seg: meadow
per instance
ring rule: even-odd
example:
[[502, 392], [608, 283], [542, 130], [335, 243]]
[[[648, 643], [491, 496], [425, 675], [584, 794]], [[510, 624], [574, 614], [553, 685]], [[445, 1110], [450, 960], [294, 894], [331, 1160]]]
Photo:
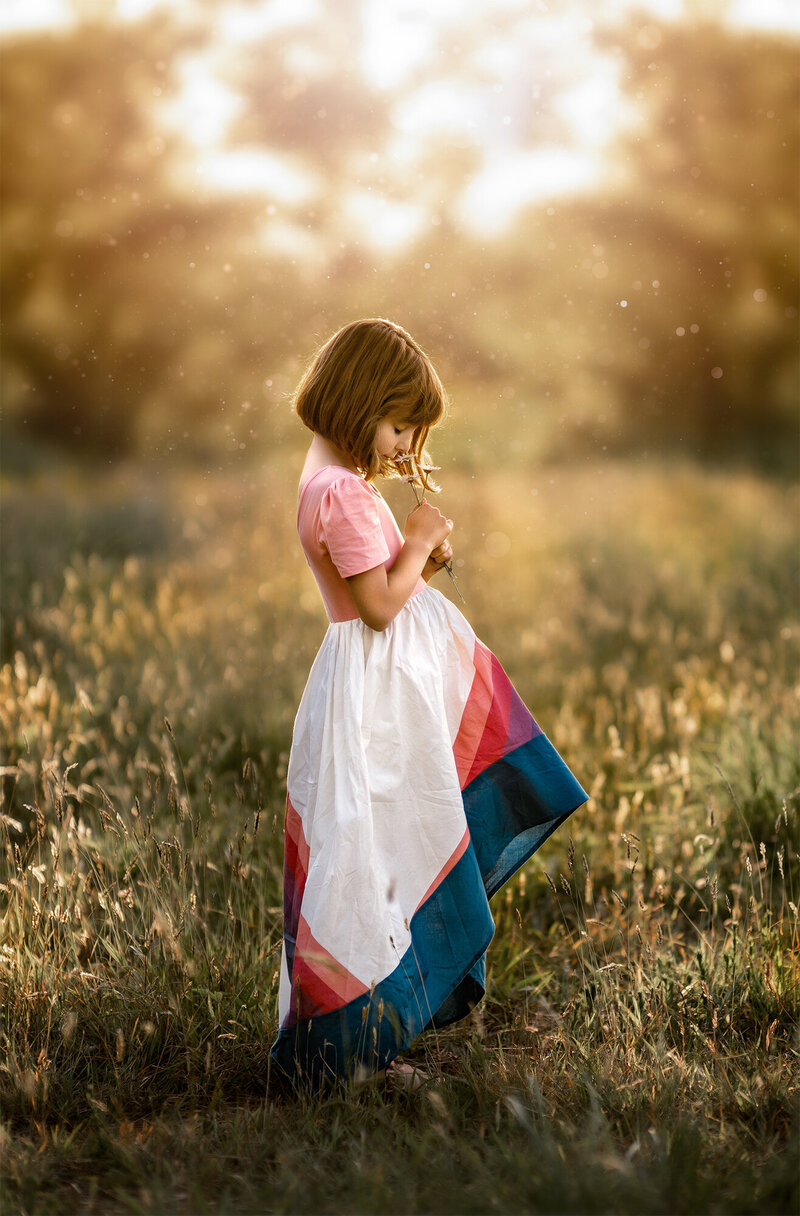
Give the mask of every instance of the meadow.
[[[796, 488], [743, 471], [655, 461], [484, 467], [465, 458], [441, 473], [467, 615], [592, 797], [492, 902], [496, 923], [485, 1002], [460, 1026], [423, 1036], [409, 1055], [428, 1075], [414, 1092], [378, 1083], [316, 1097], [289, 1093], [270, 1072], [281, 936], [282, 812], [293, 715], [326, 621], [294, 534], [295, 464], [276, 451], [264, 463], [210, 473], [127, 466], [112, 473], [54, 466], [3, 482], [3, 666], [0, 675], [2, 867], [0, 1079], [3, 1210], [37, 1216], [60, 1213], [787, 1213], [798, 1211], [798, 1064], [800, 997], [798, 823], [800, 788]], [[402, 515], [407, 487], [386, 491]]]

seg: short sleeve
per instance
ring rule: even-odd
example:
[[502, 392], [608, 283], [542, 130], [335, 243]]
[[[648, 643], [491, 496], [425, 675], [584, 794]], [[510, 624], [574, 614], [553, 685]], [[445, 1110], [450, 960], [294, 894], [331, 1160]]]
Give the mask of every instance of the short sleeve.
[[366, 484], [356, 477], [345, 477], [336, 481], [325, 491], [320, 504], [320, 538], [340, 576], [346, 578], [362, 573], [386, 562], [390, 554], [380, 521], [378, 503]]

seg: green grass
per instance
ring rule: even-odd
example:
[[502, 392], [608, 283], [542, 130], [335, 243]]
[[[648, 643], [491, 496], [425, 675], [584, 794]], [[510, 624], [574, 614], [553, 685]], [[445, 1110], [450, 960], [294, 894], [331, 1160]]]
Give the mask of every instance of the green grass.
[[797, 806], [799, 794], [795, 492], [750, 476], [674, 465], [445, 474], [445, 496], [468, 614], [593, 798], [496, 899], [486, 1001], [462, 1025], [420, 1038], [410, 1054], [430, 1076], [413, 1094], [378, 1084], [318, 1097], [293, 1095], [271, 1075], [268, 1050], [276, 1029], [285, 772], [294, 710], [325, 625], [317, 594], [293, 536], [293, 476], [277, 463], [260, 474], [94, 476], [92, 492], [54, 471], [4, 485], [3, 664], [0, 680], [4, 854], [2, 864], [0, 1083], [4, 1210], [25, 1212], [786, 1213], [797, 1211], [798, 902]]

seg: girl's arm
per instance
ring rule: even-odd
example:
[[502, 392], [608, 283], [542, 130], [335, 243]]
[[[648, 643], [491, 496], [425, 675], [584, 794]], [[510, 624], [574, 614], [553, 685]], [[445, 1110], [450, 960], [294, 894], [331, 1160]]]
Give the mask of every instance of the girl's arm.
[[426, 501], [414, 509], [406, 520], [406, 541], [390, 570], [381, 565], [347, 579], [360, 617], [372, 630], [383, 631], [409, 599], [419, 578], [426, 569], [432, 551], [440, 546], [452, 529], [452, 521], [446, 519], [436, 507]]

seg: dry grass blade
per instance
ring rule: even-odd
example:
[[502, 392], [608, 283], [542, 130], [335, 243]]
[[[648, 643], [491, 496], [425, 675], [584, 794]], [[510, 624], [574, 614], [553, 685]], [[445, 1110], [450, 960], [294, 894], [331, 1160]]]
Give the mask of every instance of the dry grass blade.
[[[793, 517], [784, 487], [731, 473], [605, 467], [587, 490], [598, 512], [585, 514], [587, 471], [562, 468], [547, 528], [514, 516], [526, 483], [486, 468], [479, 481], [456, 469], [448, 483], [467, 535], [480, 537], [488, 507], [522, 559], [505, 565], [502, 595], [493, 579], [478, 580], [470, 603], [478, 633], [494, 649], [513, 632], [510, 676], [541, 714], [556, 745], [591, 784], [592, 810], [574, 818], [574, 846], [556, 835], [491, 905], [497, 929], [488, 955], [487, 995], [467, 1021], [422, 1036], [405, 1060], [425, 1081], [418, 1093], [374, 1085], [321, 1098], [280, 1091], [267, 1057], [276, 1026], [281, 945], [282, 823], [291, 720], [320, 637], [317, 597], [303, 598], [304, 561], [295, 554], [293, 484], [277, 453], [267, 497], [221, 478], [171, 480], [165, 510], [188, 521], [176, 549], [130, 557], [135, 546], [81, 557], [74, 538], [85, 534], [89, 554], [107, 534], [105, 505], [87, 490], [78, 529], [68, 500], [45, 517], [40, 483], [4, 486], [7, 650], [0, 673], [0, 1095], [6, 1208], [39, 1216], [70, 1210], [496, 1212], [563, 1211], [628, 1215], [670, 1207], [679, 1212], [796, 1212], [796, 1028], [800, 1019], [797, 642]], [[135, 518], [142, 487], [132, 486], [123, 518]]]

